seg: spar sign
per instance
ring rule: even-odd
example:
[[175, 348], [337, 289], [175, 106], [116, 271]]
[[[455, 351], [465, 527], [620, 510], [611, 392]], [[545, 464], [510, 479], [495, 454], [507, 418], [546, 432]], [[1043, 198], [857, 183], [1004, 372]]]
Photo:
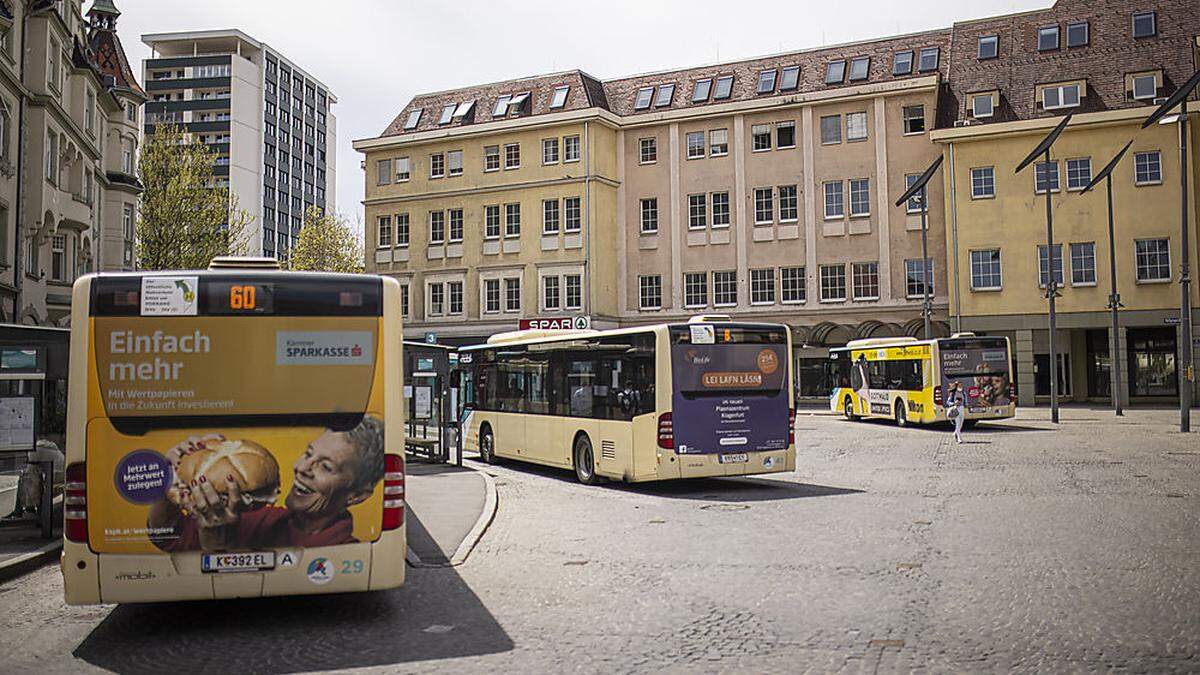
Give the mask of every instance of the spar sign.
[[519, 320], [519, 330], [535, 329], [540, 330], [584, 330], [590, 328], [590, 317], [585, 316], [569, 317], [524, 318]]

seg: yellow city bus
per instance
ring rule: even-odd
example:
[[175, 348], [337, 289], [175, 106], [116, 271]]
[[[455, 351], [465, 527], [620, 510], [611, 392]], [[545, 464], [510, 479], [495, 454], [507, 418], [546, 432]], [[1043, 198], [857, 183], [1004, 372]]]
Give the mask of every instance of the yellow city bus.
[[529, 330], [492, 336], [486, 345], [461, 348], [459, 358], [465, 407], [464, 446], [488, 462], [506, 458], [574, 470], [581, 483], [595, 484], [603, 478], [633, 482], [696, 477], [735, 476], [795, 470], [794, 420], [790, 331], [784, 325], [740, 323], [702, 317], [687, 323], [604, 331]]
[[399, 286], [394, 280], [375, 276], [297, 273], [251, 267], [251, 261], [219, 260], [205, 272], [92, 274], [77, 281], [73, 290], [62, 567], [66, 603], [74, 605], [332, 593], [384, 589], [403, 584], [405, 554], [402, 376]]
[[829, 350], [836, 385], [830, 397], [831, 411], [842, 413], [847, 419], [870, 418], [890, 418], [902, 427], [910, 423], [934, 423], [948, 421], [943, 401], [953, 382], [959, 383], [966, 400], [964, 423], [971, 425], [980, 420], [1011, 418], [1015, 413], [1015, 394], [1011, 377], [1011, 350], [1007, 337], [979, 337], [966, 332], [947, 338], [921, 340], [913, 338], [882, 338], [851, 341], [846, 347]]

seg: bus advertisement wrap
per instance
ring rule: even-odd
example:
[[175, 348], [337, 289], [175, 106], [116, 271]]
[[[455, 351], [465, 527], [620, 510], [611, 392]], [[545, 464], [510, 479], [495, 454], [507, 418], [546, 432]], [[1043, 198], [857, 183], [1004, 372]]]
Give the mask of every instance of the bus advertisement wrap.
[[996, 348], [969, 348], [957, 349], [950, 346], [943, 348], [941, 352], [942, 390], [948, 394], [952, 382], [960, 384], [968, 408], [977, 409], [1006, 406], [1011, 403], [1010, 397], [1008, 352], [1003, 345]]
[[672, 346], [672, 370], [675, 386], [672, 397], [675, 445], [680, 454], [696, 454], [726, 452], [754, 452], [786, 449], [788, 445], [788, 396], [784, 389], [787, 373], [786, 347], [782, 345], [756, 344], [680, 344]]

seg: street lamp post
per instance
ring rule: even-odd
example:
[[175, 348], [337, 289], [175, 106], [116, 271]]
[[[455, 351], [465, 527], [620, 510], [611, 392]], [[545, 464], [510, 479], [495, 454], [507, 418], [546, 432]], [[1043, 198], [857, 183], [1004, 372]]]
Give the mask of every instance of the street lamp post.
[[927, 214], [928, 210], [927, 193], [927, 184], [942, 163], [944, 158], [940, 154], [931, 164], [895, 202], [895, 206], [900, 206], [911, 199], [919, 200], [921, 222], [923, 306], [922, 307], [924, 337], [929, 340], [932, 336], [931, 323], [932, 303], [930, 290], [932, 281], [927, 249]]

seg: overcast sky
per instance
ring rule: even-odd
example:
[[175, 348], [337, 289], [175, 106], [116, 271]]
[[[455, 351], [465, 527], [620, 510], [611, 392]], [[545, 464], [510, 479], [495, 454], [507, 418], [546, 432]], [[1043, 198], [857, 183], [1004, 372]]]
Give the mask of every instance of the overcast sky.
[[579, 68], [602, 79], [945, 27], [956, 21], [1050, 6], [1052, 0], [858, 0], [854, 3], [775, 0], [736, 3], [729, 0], [616, 0], [580, 2], [569, 0], [337, 0], [114, 0], [122, 13], [118, 31], [139, 79], [142, 60], [151, 54], [139, 38], [146, 33], [235, 27], [272, 46], [329, 86], [338, 99], [337, 209], [348, 219], [360, 214], [364, 186], [359, 157], [351, 147], [352, 140], [378, 136], [414, 94], [573, 68]]

